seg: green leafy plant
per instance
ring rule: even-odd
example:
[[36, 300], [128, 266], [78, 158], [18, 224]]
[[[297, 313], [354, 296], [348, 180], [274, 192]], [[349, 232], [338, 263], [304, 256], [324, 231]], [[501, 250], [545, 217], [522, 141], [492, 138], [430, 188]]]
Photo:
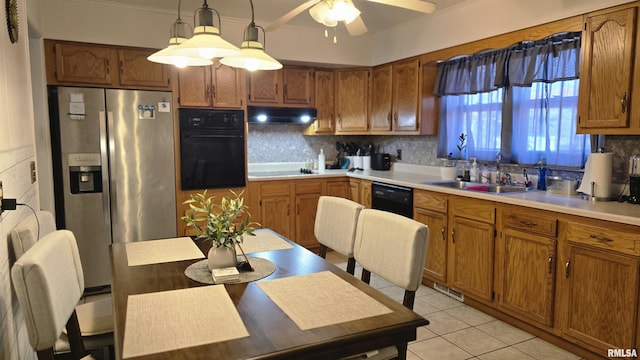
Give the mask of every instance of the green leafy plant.
[[[466, 133], [461, 133], [458, 137], [457, 140], [458, 140], [458, 144], [456, 146], [460, 154], [460, 159], [466, 160], [467, 137]], [[448, 155], [448, 159], [454, 159], [453, 154], [454, 153], [449, 153]]]
[[[187, 227], [192, 227], [198, 231], [197, 239], [205, 239], [213, 242], [214, 247], [233, 247], [238, 243], [242, 243], [244, 234], [254, 236], [255, 227], [260, 225], [251, 221], [251, 216], [248, 212], [242, 196], [242, 191], [239, 195], [230, 190], [233, 196], [222, 198], [219, 204], [214, 203], [214, 197], [207, 197], [206, 190], [204, 192], [191, 195], [189, 199], [182, 203], [189, 205], [189, 209], [186, 215], [180, 218], [187, 223]], [[246, 211], [246, 215], [242, 221], [242, 217]]]

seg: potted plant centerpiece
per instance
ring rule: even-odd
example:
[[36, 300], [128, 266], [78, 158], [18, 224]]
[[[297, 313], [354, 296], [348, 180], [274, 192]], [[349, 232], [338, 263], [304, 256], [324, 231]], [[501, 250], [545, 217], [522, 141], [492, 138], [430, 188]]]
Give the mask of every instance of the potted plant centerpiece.
[[[213, 242], [208, 254], [208, 263], [209, 269], [236, 266], [237, 262], [235, 244], [242, 243], [244, 234], [254, 236], [254, 225], [260, 225], [253, 222], [241, 195], [231, 191], [232, 196], [222, 198], [219, 204], [214, 203], [214, 197], [207, 197], [206, 191], [192, 195], [182, 203], [190, 206], [186, 215], [180, 218], [187, 223], [187, 227], [193, 227], [197, 232], [196, 239], [203, 239]], [[246, 211], [246, 216], [242, 218]]]

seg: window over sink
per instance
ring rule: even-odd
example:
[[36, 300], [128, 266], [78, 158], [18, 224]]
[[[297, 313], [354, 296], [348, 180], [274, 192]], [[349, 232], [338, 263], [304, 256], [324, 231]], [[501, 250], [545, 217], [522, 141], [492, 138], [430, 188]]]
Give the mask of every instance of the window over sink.
[[[499, 153], [504, 161], [522, 164], [535, 164], [543, 157], [548, 165], [575, 167], [583, 167], [592, 146], [588, 135], [576, 134], [578, 98], [581, 32], [557, 34], [541, 40], [522, 42], [503, 49], [491, 50], [469, 56], [461, 57], [441, 63], [434, 91], [441, 99], [440, 127], [438, 157], [446, 157], [450, 154], [458, 158], [475, 158], [479, 160], [494, 161]], [[465, 153], [458, 150], [460, 134], [466, 134]]]

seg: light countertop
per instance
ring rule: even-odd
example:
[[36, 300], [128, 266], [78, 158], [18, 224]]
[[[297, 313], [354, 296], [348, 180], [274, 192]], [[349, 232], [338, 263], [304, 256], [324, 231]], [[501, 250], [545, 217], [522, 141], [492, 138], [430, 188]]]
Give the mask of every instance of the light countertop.
[[[350, 172], [343, 170], [326, 170], [324, 174], [302, 174], [298, 172], [276, 174], [278, 170], [269, 175], [269, 169], [249, 167], [249, 181], [259, 181], [285, 179], [334, 177], [345, 176], [426, 190], [509, 204], [522, 206], [620, 223], [640, 226], [640, 205], [610, 201], [588, 201], [583, 199], [581, 195], [560, 195], [534, 190], [523, 192], [496, 194], [457, 189], [427, 184], [427, 183], [441, 180], [438, 167], [400, 164], [390, 171], [360, 170]], [[284, 170], [296, 170], [295, 166], [291, 169]]]

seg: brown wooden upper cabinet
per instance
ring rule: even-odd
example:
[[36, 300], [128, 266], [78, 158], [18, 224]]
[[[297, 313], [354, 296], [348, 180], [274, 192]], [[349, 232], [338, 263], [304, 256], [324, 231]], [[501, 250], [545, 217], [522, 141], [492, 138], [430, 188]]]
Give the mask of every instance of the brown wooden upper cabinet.
[[181, 106], [190, 107], [208, 107], [231, 108], [239, 108], [243, 106], [242, 75], [241, 70], [223, 65], [216, 61], [212, 66], [200, 66], [183, 68], [178, 71], [178, 85], [179, 93], [178, 102]]
[[335, 75], [334, 71], [316, 70], [315, 73], [315, 104], [317, 111], [317, 117], [313, 127], [315, 132], [319, 134], [324, 133], [332, 134], [335, 130]]
[[314, 69], [303, 67], [284, 67], [283, 69], [271, 71], [258, 71], [249, 73], [247, 97], [248, 96], [248, 105], [271, 106], [291, 106], [295, 107], [299, 106], [304, 107], [313, 106], [314, 80]]
[[336, 133], [360, 133], [368, 131], [368, 121], [369, 81], [371, 73], [371, 69], [356, 69], [354, 70], [340, 70], [336, 71], [336, 111], [337, 115], [336, 122]]
[[145, 58], [157, 50], [137, 48], [122, 47], [54, 40], [45, 40], [45, 57], [48, 85], [72, 85], [95, 86], [115, 88], [170, 90], [170, 71], [168, 66], [149, 61]]
[[371, 73], [371, 84], [372, 88], [371, 95], [371, 100], [370, 123], [372, 132], [381, 131], [391, 131], [393, 118], [392, 109], [392, 98], [393, 86], [392, 82], [393, 76], [393, 67], [390, 63], [379, 67], [374, 67]]
[[370, 122], [372, 132], [401, 131], [415, 131], [419, 130], [418, 115], [418, 110], [420, 65], [418, 57], [376, 67], [372, 71], [372, 82]]
[[[601, 12], [585, 15], [582, 45], [582, 59], [580, 75], [579, 116], [578, 133], [603, 133], [603, 129], [614, 129], [612, 133], [626, 133], [629, 126], [634, 60], [635, 55], [634, 50], [637, 41], [636, 6], [611, 12]], [[640, 133], [640, 128], [634, 130]]]

